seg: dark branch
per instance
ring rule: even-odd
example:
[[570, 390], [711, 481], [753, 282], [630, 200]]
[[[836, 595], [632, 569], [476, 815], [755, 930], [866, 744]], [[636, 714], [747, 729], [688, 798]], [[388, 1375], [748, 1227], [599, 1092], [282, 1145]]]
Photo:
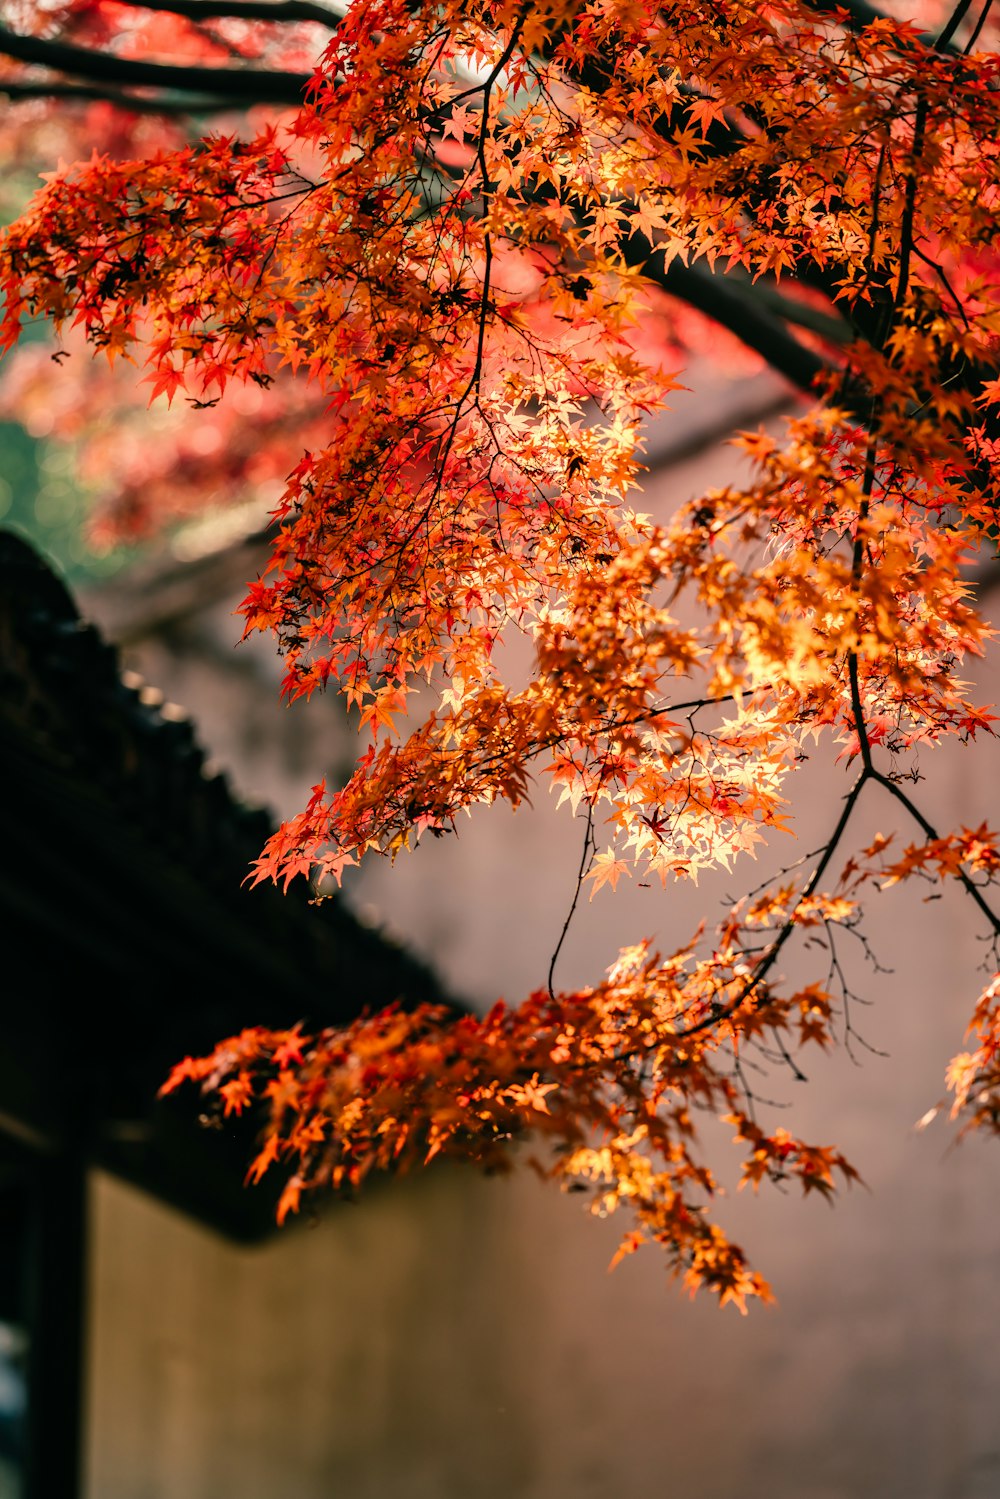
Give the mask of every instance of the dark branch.
[[182, 99], [176, 98], [141, 96], [108, 87], [103, 88], [93, 84], [49, 83], [26, 83], [0, 79], [0, 94], [13, 101], [44, 99], [59, 99], [106, 102], [131, 113], [164, 116], [179, 116], [204, 115], [224, 112], [233, 108], [232, 100], [218, 98], [189, 96]]
[[[808, 8], [821, 14], [830, 14], [857, 35], [875, 22], [884, 21], [894, 21], [894, 17], [863, 0], [803, 0]], [[918, 41], [930, 50], [958, 53], [948, 35], [936, 36], [932, 33], [918, 33]]]
[[310, 74], [273, 69], [240, 69], [159, 64], [124, 58], [67, 43], [21, 35], [0, 24], [0, 55], [97, 83], [108, 83], [116, 87], [151, 87], [204, 95], [213, 94], [232, 101], [300, 105], [311, 78]]
[[[685, 266], [675, 259], [665, 273], [646, 263], [643, 256], [641, 260], [647, 275], [669, 293], [699, 310], [733, 333], [748, 347], [759, 353], [769, 366], [804, 392], [815, 394], [815, 383], [818, 378], [832, 367], [823, 357], [804, 345], [789, 332], [783, 321], [766, 307], [750, 288], [700, 265]], [[627, 246], [624, 257], [632, 263]]]
[[[873, 769], [869, 774], [872, 779], [882, 786], [905, 808], [930, 842], [940, 841], [940, 835], [914, 802], [890, 776]], [[1000, 919], [982, 895], [981, 891], [965, 870], [959, 867], [955, 875], [965, 890], [988, 921], [994, 933], [1000, 936]]]
[[742, 292], [749, 300], [762, 305], [784, 321], [815, 333], [828, 342], [837, 345], [846, 345], [854, 339], [856, 331], [846, 318], [839, 316], [836, 309], [827, 311], [799, 301], [778, 291], [776, 287], [762, 280], [752, 282], [731, 272], [726, 272], [727, 284]]
[[174, 14], [197, 21], [221, 19], [261, 20], [282, 23], [296, 23], [311, 22], [333, 30], [338, 24], [338, 16], [324, 5], [306, 0], [119, 0], [132, 8]]
[[761, 959], [757, 963], [735, 997], [721, 1010], [714, 1010], [702, 1020], [676, 1032], [676, 1039], [680, 1040], [702, 1032], [736, 1013], [740, 1006], [758, 991], [796, 928], [796, 916], [801, 907], [815, 894], [845, 832], [864, 787], [870, 778], [883, 779], [865, 767], [860, 773], [847, 795], [835, 827], [809, 879], [799, 895], [792, 912]]
[[945, 49], [951, 46], [956, 31], [964, 19], [971, 5], [971, 0], [959, 0], [951, 16], [934, 44], [937, 49]]

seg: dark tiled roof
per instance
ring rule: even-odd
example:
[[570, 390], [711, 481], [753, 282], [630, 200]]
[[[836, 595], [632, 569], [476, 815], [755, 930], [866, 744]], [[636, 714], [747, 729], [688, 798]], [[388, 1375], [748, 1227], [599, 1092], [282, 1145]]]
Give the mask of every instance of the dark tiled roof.
[[268, 1195], [243, 1191], [240, 1179], [250, 1145], [245, 1131], [208, 1132], [193, 1124], [194, 1102], [156, 1103], [155, 1092], [171, 1063], [249, 1024], [334, 1024], [386, 1003], [444, 997], [427, 968], [357, 920], [338, 900], [311, 907], [303, 894], [241, 884], [270, 829], [269, 818], [234, 801], [223, 776], [203, 774], [205, 760], [189, 723], [166, 716], [120, 679], [116, 652], [82, 621], [65, 587], [22, 539], [0, 531], [0, 764], [4, 801], [0, 910], [4, 939], [4, 1019], [0, 1042], [0, 1119], [30, 1140], [56, 1148], [82, 1141], [88, 1155], [235, 1234], [253, 1236], [271, 1221]]

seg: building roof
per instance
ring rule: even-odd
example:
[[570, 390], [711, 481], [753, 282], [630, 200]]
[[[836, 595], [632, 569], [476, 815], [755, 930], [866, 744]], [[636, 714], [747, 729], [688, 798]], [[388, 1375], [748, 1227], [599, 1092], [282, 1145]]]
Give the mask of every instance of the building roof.
[[4, 857], [0, 862], [6, 1001], [0, 1048], [0, 1126], [38, 1149], [79, 1151], [234, 1236], [252, 1239], [269, 1230], [277, 1184], [252, 1192], [241, 1185], [253, 1138], [244, 1125], [211, 1132], [197, 1126], [197, 1098], [157, 1100], [156, 1090], [173, 1063], [248, 1025], [336, 1025], [387, 1003], [446, 999], [432, 972], [334, 900], [310, 906], [305, 893], [241, 883], [272, 827], [268, 816], [235, 801], [223, 775], [205, 775], [205, 758], [189, 722], [155, 707], [150, 694], [122, 682], [116, 652], [81, 618], [66, 588], [23, 539], [0, 531], [0, 764], [5, 792]]

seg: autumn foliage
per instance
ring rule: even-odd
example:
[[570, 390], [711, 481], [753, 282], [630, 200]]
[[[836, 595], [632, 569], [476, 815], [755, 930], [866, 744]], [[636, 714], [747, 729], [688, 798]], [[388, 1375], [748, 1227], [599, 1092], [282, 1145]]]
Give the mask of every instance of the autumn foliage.
[[[767, 1288], [708, 1213], [715, 1186], [695, 1126], [705, 1110], [731, 1124], [749, 1184], [792, 1180], [826, 1195], [855, 1171], [838, 1152], [759, 1125], [742, 1060], [761, 1046], [782, 1057], [838, 1039], [842, 997], [828, 981], [786, 990], [777, 963], [795, 934], [855, 926], [866, 888], [919, 875], [961, 882], [994, 940], [1000, 926], [986, 893], [1000, 862], [992, 831], [932, 827], [910, 772], [919, 746], [991, 732], [991, 714], [969, 698], [962, 663], [992, 637], [976, 610], [969, 564], [996, 551], [1000, 319], [995, 243], [1000, 199], [1000, 66], [985, 5], [897, 18], [815, 0], [441, 4], [356, 0], [341, 13], [297, 5], [138, 5], [79, 1], [0, 27], [9, 93], [26, 100], [22, 136], [68, 117], [54, 80], [113, 64], [80, 85], [109, 148], [49, 177], [1, 244], [5, 347], [39, 316], [142, 381], [148, 398], [188, 403], [157, 488], [124, 482], [104, 507], [103, 526], [134, 534], [205, 503], [197, 458], [167, 483], [197, 422], [217, 433], [206, 468], [233, 500], [255, 471], [284, 477], [268, 571], [248, 586], [245, 629], [275, 634], [290, 699], [337, 689], [367, 732], [353, 776], [341, 789], [322, 785], [261, 852], [254, 880], [331, 882], [363, 858], [400, 855], [478, 803], [519, 802], [548, 782], [587, 832], [580, 884], [687, 879], [753, 850], [785, 824], [803, 745], [823, 737], [854, 765], [854, 780], [812, 865], [739, 902], [721, 925], [662, 955], [639, 943], [593, 989], [565, 995], [549, 987], [483, 1018], [397, 1009], [318, 1036], [251, 1028], [172, 1074], [210, 1090], [225, 1114], [259, 1109], [262, 1147], [250, 1174], [284, 1168], [283, 1216], [314, 1188], [356, 1186], [370, 1170], [456, 1155], [497, 1170], [526, 1132], [547, 1144], [538, 1169], [591, 1192], [596, 1211], [629, 1210], [623, 1253], [653, 1239], [692, 1290], [703, 1284], [738, 1306]], [[703, 495], [660, 525], [634, 508], [644, 420], [667, 400], [712, 316], [813, 399], [782, 440], [743, 433], [753, 482]], [[957, 1114], [993, 1130], [1000, 1125], [1000, 1008], [994, 979], [975, 1009], [969, 1046], [948, 1071]], [[880, 795], [912, 820], [914, 844], [849, 849], [854, 809]], [[516, 689], [505, 680], [503, 644], [515, 634], [530, 642], [534, 670]], [[187, 88], [186, 113], [157, 89]]]

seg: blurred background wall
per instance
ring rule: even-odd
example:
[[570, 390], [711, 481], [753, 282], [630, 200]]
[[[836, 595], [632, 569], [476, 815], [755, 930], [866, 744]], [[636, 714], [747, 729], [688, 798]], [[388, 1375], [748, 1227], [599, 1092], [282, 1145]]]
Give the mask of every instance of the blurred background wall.
[[[618, 1233], [523, 1172], [492, 1182], [449, 1168], [377, 1186], [356, 1206], [335, 1205], [257, 1249], [235, 1248], [106, 1176], [93, 1177], [86, 1480], [88, 1499], [511, 1499], [592, 1499], [641, 1494], [694, 1499], [985, 1499], [1000, 1495], [1000, 1385], [994, 1340], [1000, 1320], [1000, 1154], [983, 1141], [956, 1142], [947, 1118], [914, 1128], [943, 1092], [944, 1063], [959, 1047], [988, 955], [968, 900], [916, 888], [888, 891], [870, 903], [866, 929], [883, 971], [873, 972], [860, 948], [843, 952], [855, 989], [871, 1003], [852, 1005], [853, 1051], [808, 1057], [808, 1085], [779, 1068], [760, 1084], [775, 1124], [789, 1107], [805, 1136], [842, 1146], [866, 1181], [833, 1206], [772, 1190], [728, 1197], [721, 1214], [776, 1289], [777, 1307], [719, 1313], [707, 1297], [688, 1302], [648, 1249], [606, 1274]], [[85, 593], [85, 610], [123, 643], [125, 666], [186, 709], [241, 795], [295, 812], [319, 772], [346, 773], [352, 735], [332, 703], [281, 707], [277, 667], [263, 641], [233, 649], [246, 557], [184, 595], [185, 570], [156, 560]], [[583, 831], [540, 790], [534, 808], [489, 810], [395, 864], [374, 863], [347, 887], [354, 909], [433, 961], [454, 991], [481, 1005], [540, 987], [573, 891]], [[579, 909], [556, 971], [564, 988], [599, 978], [622, 944], [647, 936], [669, 949], [767, 872], [823, 842], [850, 774], [825, 744], [796, 780], [797, 839], [711, 883], [602, 893]], [[736, 455], [710, 438], [721, 427], [779, 420], [776, 388], [757, 382], [709, 391], [710, 425], [700, 436], [683, 410], [650, 436], [654, 465], [641, 507], [657, 513], [739, 473]], [[922, 755], [927, 807], [942, 827], [996, 819], [997, 745], [985, 742]], [[894, 830], [896, 808], [872, 798], [861, 833]], [[798, 950], [784, 971], [821, 978], [824, 956]], [[712, 1146], [724, 1181], [734, 1182], [724, 1130]], [[996, 679], [982, 683], [986, 699], [1000, 697]]]

